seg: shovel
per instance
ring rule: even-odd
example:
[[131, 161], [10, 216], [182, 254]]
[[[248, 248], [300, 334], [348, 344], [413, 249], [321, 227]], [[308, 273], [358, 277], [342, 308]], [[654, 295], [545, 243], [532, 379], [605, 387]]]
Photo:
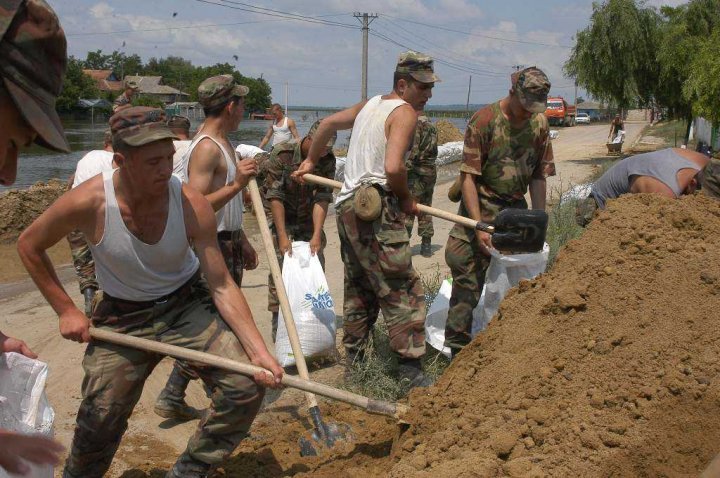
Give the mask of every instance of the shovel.
[[[255, 214], [261, 234], [271, 272], [276, 288], [285, 325], [293, 354], [296, 360], [296, 365], [300, 379], [309, 380], [309, 375], [296, 327], [281, 274], [281, 270], [276, 256], [271, 234], [268, 224], [259, 190], [255, 178], [251, 178], [248, 184]], [[316, 456], [333, 447], [336, 442], [351, 442], [356, 439], [349, 425], [342, 423], [327, 423], [323, 420], [314, 394], [308, 391], [306, 395], [308, 406], [308, 411], [314, 426], [313, 430], [306, 431], [299, 440], [301, 456]]]
[[[216, 355], [189, 349], [156, 341], [91, 327], [89, 331], [91, 336], [95, 339], [110, 343], [133, 348], [219, 368], [240, 373], [246, 376], [252, 377], [260, 371], [270, 372], [260, 367], [247, 363], [232, 360]], [[283, 385], [319, 395], [358, 407], [372, 414], [381, 415], [401, 420], [408, 410], [407, 406], [402, 404], [376, 400], [319, 383], [284, 374], [282, 380]]]
[[[495, 248], [501, 251], [522, 252], [528, 253], [541, 251], [544, 245], [548, 221], [548, 216], [546, 212], [541, 210], [509, 209], [502, 210], [496, 217], [493, 225], [478, 221], [442, 210], [417, 203], [417, 208], [419, 212], [452, 222], [468, 228], [476, 229], [492, 235], [492, 243]], [[312, 174], [304, 174], [303, 179], [307, 182], [339, 189], [343, 186], [340, 182]]]

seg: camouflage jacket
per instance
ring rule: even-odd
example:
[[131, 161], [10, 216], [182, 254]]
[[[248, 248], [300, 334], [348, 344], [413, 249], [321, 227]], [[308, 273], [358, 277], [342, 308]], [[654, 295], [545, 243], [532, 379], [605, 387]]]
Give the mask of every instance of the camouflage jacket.
[[131, 100], [127, 97], [125, 93], [123, 93], [120, 95], [114, 100], [113, 105], [113, 112], [117, 112], [117, 109], [124, 106], [129, 105], [131, 105]]
[[[282, 200], [285, 211], [285, 225], [289, 232], [295, 230], [312, 231], [313, 224], [312, 215], [313, 205], [320, 202], [332, 202], [332, 188], [309, 184], [302, 185], [293, 180], [290, 176], [299, 166], [302, 161], [301, 147], [302, 143], [291, 140], [274, 146], [268, 159], [263, 163], [263, 183], [262, 188], [266, 202], [266, 212], [270, 222], [272, 218], [269, 208], [269, 203], [271, 199]], [[336, 162], [334, 154], [330, 152], [326, 155], [321, 157], [315, 169], [314, 174], [334, 180]]]
[[[523, 129], [513, 129], [497, 102], [480, 109], [470, 120], [465, 135], [463, 157], [459, 171], [474, 175], [483, 221], [491, 223], [500, 210], [508, 208], [528, 208], [524, 195], [528, 192], [530, 180], [545, 178], [555, 174], [552, 146], [549, 137], [549, 128], [547, 118], [542, 114], [534, 114]], [[456, 225], [451, 232], [451, 236], [470, 241], [474, 235], [474, 231]], [[462, 201], [459, 208], [459, 215], [470, 216]]]
[[720, 158], [712, 158], [703, 170], [702, 185], [702, 191], [708, 196], [716, 199], [720, 199]]
[[431, 176], [436, 175], [437, 168], [436, 164], [438, 152], [438, 135], [436, 127], [431, 123], [427, 117], [423, 115], [418, 118], [412, 149], [410, 154], [406, 162], [406, 167], [409, 171], [413, 171], [417, 174], [423, 176]]

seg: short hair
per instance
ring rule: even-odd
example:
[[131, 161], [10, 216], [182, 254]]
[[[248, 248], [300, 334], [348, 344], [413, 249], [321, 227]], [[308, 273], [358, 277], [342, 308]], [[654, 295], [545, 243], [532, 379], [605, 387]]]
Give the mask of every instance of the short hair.
[[271, 108], [277, 108], [281, 110], [283, 110], [282, 104], [281, 106], [279, 103], [275, 103], [273, 104], [272, 104]]
[[113, 135], [112, 142], [113, 151], [123, 154], [126, 158], [134, 153], [139, 147], [134, 147], [127, 144], [124, 140]]
[[408, 84], [417, 83], [419, 82], [413, 77], [412, 77], [410, 73], [399, 72], [395, 71], [393, 78], [393, 90], [395, 90], [400, 80], [405, 80]]
[[203, 107], [203, 110], [206, 117], [216, 117], [220, 116], [227, 105], [242, 98], [241, 96], [233, 96], [226, 101], [220, 104], [209, 107]]

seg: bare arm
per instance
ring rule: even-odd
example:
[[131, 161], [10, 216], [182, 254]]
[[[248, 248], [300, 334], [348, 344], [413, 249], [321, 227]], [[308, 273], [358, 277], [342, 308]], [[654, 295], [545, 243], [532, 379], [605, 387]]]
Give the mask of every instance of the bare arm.
[[290, 119], [288, 119], [288, 126], [290, 130], [292, 135], [295, 139], [299, 141], [301, 139], [296, 128], [296, 124], [294, 120]]
[[282, 200], [274, 198], [269, 200], [272, 217], [278, 240], [278, 245], [281, 256], [287, 252], [292, 253], [291, 247], [285, 226], [285, 210]]
[[662, 182], [654, 178], [647, 176], [637, 176], [632, 182], [629, 192], [634, 193], [649, 193], [658, 194], [666, 197], [673, 198], [677, 197], [669, 187]]
[[531, 199], [532, 209], [541, 210], [545, 210], [546, 206], [546, 179], [532, 178], [529, 186], [529, 190]]
[[200, 262], [200, 267], [209, 285], [212, 297], [222, 317], [237, 337], [252, 362], [270, 370], [274, 376], [274, 380], [266, 376], [256, 376], [255, 379], [268, 386], [279, 385], [283, 370], [269, 352], [252, 316], [249, 306], [244, 296], [232, 279], [226, 267], [215, 236], [216, 227], [214, 214], [208, 202], [191, 188], [183, 187], [183, 206], [186, 228]]
[[391, 113], [386, 122], [387, 143], [384, 163], [388, 186], [401, 202], [412, 197], [407, 184], [407, 172], [405, 164], [405, 157], [415, 133], [415, 129], [417, 121], [417, 115], [409, 105], [404, 105], [397, 108]]
[[265, 135], [261, 141], [258, 148], [263, 149], [267, 145], [273, 133], [272, 122], [269, 126], [267, 131]]
[[33, 359], [37, 358], [37, 354], [36, 354], [28, 347], [24, 341], [7, 336], [0, 331], [0, 353], [10, 352], [14, 352], [19, 353], [29, 358]]
[[216, 190], [212, 191], [214, 177], [217, 169], [224, 160], [223, 154], [215, 143], [210, 140], [203, 140], [194, 149], [189, 160], [188, 173], [188, 184], [205, 196], [210, 203], [214, 211], [218, 211], [223, 207], [236, 195], [242, 190], [242, 186], [235, 181], [228, 185], [223, 185]]

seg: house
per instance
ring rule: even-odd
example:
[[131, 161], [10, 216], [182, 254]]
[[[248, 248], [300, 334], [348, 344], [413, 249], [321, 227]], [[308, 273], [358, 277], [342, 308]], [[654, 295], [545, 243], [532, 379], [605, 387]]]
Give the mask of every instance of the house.
[[588, 101], [586, 101], [577, 104], [577, 113], [587, 113], [593, 121], [604, 120], [609, 118], [608, 108], [600, 103]]
[[167, 104], [178, 102], [187, 102], [191, 98], [189, 94], [167, 85], [162, 84], [162, 76], [145, 76], [129, 75], [125, 77], [125, 81], [135, 81], [139, 87], [138, 96], [152, 98]]
[[117, 77], [112, 70], [100, 70], [84, 69], [83, 73], [89, 76], [93, 79], [98, 90], [104, 92], [120, 93], [123, 89], [123, 83], [120, 78]]

